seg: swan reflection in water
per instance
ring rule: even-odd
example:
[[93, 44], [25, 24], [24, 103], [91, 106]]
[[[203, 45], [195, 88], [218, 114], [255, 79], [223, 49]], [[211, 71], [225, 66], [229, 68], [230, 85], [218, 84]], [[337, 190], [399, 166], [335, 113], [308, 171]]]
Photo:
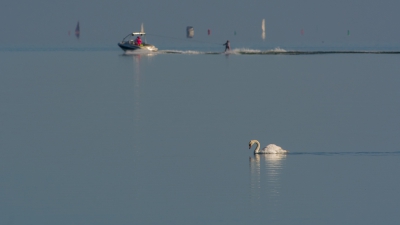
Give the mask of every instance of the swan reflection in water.
[[281, 174], [284, 167], [284, 163], [287, 156], [286, 154], [254, 154], [254, 157], [249, 157], [249, 162], [251, 179], [250, 190], [251, 196], [250, 196], [252, 204], [256, 205], [253, 207], [262, 208], [260, 205], [262, 202], [267, 201], [269, 205], [273, 208], [280, 202], [278, 200], [280, 196], [281, 184], [280, 178]]

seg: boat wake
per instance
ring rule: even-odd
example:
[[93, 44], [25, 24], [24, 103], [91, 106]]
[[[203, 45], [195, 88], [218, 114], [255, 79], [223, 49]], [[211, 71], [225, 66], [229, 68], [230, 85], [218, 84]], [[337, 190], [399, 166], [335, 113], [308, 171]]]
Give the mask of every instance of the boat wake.
[[266, 50], [255, 49], [245, 48], [241, 48], [233, 49], [229, 51], [225, 52], [209, 51], [182, 50], [160, 50], [156, 53], [161, 54], [186, 54], [190, 55], [209, 54], [215, 55], [216, 54], [242, 55], [311, 55], [334, 54], [400, 54], [400, 51], [391, 51], [369, 50], [286, 50], [279, 47], [275, 47], [277, 48]]
[[188, 54], [193, 55], [206, 54], [210, 54], [214, 55], [219, 54], [230, 54], [234, 55], [251, 54], [259, 55], [268, 54], [286, 53], [287, 51], [278, 47], [274, 49], [265, 51], [255, 49], [243, 48], [232, 49], [232, 50], [225, 52], [209, 51], [205, 51], [185, 50], [159, 50], [158, 53], [163, 54]]
[[[205, 54], [210, 54], [207, 52], [198, 51], [190, 50], [160, 50], [156, 53], [163, 54], [188, 54], [192, 55]], [[217, 54], [221, 54], [219, 53], [214, 53]]]

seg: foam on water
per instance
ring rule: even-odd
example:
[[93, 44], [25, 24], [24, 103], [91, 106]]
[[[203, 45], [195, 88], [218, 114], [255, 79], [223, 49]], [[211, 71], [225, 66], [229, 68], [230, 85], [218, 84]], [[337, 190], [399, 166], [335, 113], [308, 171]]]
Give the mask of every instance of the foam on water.
[[278, 53], [284, 53], [288, 52], [286, 50], [279, 47], [274, 48], [276, 49], [272, 49], [264, 51], [259, 49], [243, 48], [237, 48], [226, 52], [220, 51], [205, 51], [185, 50], [159, 50], [158, 53], [163, 54], [188, 54], [192, 55], [203, 54], [234, 54], [238, 55], [245, 54], [254, 54], [259, 55], [271, 53], [273, 54]]
[[278, 47], [274, 48], [265, 50], [260, 49], [244, 48], [236, 48], [226, 52], [220, 51], [213, 51], [179, 50], [160, 50], [156, 53], [163, 54], [186, 54], [190, 55], [209, 54], [220, 54], [243, 55], [308, 55], [331, 54], [400, 54], [400, 51], [382, 51], [378, 50], [374, 51], [360, 50], [288, 50]]
[[206, 54], [206, 52], [197, 51], [191, 50], [159, 50], [158, 53], [173, 54]]
[[146, 49], [140, 49], [132, 51], [128, 50], [123, 53], [126, 55], [133, 55], [148, 54], [153, 54], [157, 53]]

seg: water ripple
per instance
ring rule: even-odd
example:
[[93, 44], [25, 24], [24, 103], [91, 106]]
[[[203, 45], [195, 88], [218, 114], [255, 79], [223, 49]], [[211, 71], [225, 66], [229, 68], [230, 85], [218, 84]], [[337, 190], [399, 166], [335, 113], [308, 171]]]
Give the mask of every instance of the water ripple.
[[358, 152], [290, 152], [287, 154], [294, 155], [312, 155], [325, 156], [340, 155], [347, 156], [345, 155], [354, 156], [392, 156], [390, 155], [396, 156], [400, 156], [400, 151], [396, 151], [378, 152], [371, 152], [362, 151]]

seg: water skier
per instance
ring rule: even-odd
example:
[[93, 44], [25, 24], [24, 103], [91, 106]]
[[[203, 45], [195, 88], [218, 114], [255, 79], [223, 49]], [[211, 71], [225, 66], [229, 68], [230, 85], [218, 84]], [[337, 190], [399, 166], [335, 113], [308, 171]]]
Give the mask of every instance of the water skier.
[[225, 52], [229, 50], [230, 50], [230, 43], [228, 39], [225, 44], [222, 45], [225, 45]]

